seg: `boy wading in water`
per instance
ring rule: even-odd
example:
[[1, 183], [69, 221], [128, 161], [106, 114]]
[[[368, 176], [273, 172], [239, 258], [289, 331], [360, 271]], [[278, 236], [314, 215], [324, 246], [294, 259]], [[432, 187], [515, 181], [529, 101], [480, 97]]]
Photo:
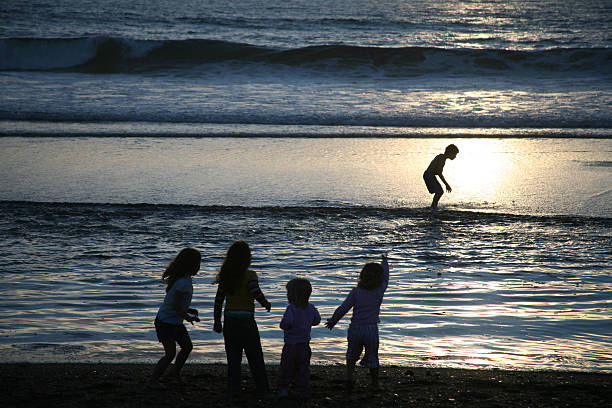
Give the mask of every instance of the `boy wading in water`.
[[442, 187], [435, 176], [438, 176], [446, 186], [446, 190], [450, 193], [452, 189], [443, 176], [443, 170], [446, 160], [449, 159], [454, 160], [460, 150], [453, 144], [451, 144], [446, 147], [444, 154], [437, 155], [432, 161], [424, 173], [423, 178], [430, 194], [434, 194], [433, 200], [431, 206], [432, 210], [436, 208], [440, 199], [444, 192]]

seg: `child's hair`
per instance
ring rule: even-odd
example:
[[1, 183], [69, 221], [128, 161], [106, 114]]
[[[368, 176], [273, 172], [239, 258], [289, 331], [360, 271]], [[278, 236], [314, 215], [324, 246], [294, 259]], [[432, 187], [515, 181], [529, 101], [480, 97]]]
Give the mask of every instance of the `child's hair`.
[[287, 283], [286, 287], [288, 300], [296, 305], [297, 307], [304, 308], [308, 306], [309, 298], [312, 292], [312, 287], [308, 279], [302, 278], [294, 278]]
[[381, 265], [378, 263], [371, 262], [373, 263], [367, 263], [363, 268], [360, 275], [358, 286], [363, 289], [370, 290], [378, 288], [382, 283], [383, 279], [384, 271]]
[[459, 150], [455, 144], [451, 144], [447, 146], [445, 150], [445, 154], [451, 155], [454, 154], [458, 154], [459, 152]]
[[197, 249], [191, 248], [184, 248], [179, 253], [169, 264], [162, 275], [162, 280], [167, 283], [166, 291], [169, 291], [176, 281], [180, 278], [187, 275], [193, 275], [200, 269], [201, 255]]
[[251, 262], [251, 250], [247, 242], [241, 240], [232, 244], [228, 250], [226, 257], [216, 278], [215, 283], [218, 283], [224, 292], [228, 294], [233, 294], [238, 288], [238, 286], [241, 282], [241, 278], [247, 270]]

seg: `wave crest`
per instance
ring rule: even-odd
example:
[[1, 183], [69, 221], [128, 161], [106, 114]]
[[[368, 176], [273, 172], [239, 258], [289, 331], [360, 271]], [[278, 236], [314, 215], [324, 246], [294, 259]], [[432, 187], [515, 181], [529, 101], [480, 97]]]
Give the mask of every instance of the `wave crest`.
[[250, 64], [272, 64], [342, 73], [348, 70], [361, 72], [365, 74], [373, 72], [396, 76], [409, 76], [439, 73], [473, 75], [500, 73], [506, 75], [533, 72], [563, 75], [593, 73], [609, 75], [607, 68], [612, 60], [612, 50], [604, 48], [557, 48], [541, 51], [517, 51], [494, 49], [447, 49], [427, 47], [405, 47], [399, 48], [332, 45], [313, 46], [291, 49], [278, 49], [223, 41], [200, 39], [157, 41], [104, 37], [83, 37], [85, 38], [62, 39], [9, 38], [0, 40], [0, 70], [67, 70], [103, 73], [153, 71], [196, 67], [205, 64], [231, 63]]

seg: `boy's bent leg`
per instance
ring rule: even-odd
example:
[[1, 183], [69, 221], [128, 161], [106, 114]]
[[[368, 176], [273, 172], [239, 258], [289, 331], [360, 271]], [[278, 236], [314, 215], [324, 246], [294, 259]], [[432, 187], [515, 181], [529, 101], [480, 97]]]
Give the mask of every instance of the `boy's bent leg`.
[[443, 194], [443, 192], [436, 192], [434, 195], [431, 206], [431, 208], [437, 208], [438, 204], [439, 201]]

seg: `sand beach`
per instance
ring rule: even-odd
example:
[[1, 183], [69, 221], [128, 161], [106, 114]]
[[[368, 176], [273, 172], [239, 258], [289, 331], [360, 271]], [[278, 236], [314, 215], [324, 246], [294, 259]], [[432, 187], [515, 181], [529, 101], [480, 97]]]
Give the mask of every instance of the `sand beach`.
[[[4, 388], [0, 401], [1, 407], [197, 407], [286, 407], [299, 406], [322, 407], [590, 407], [612, 407], [611, 391], [612, 375], [607, 373], [546, 371], [519, 371], [381, 366], [381, 391], [373, 391], [368, 388], [367, 369], [357, 370], [357, 382], [353, 390], [347, 390], [344, 383], [344, 365], [312, 366], [312, 400], [305, 402], [299, 401], [295, 395], [288, 399], [278, 399], [274, 392], [264, 398], [256, 394], [247, 369], [243, 366], [243, 396], [229, 399], [226, 391], [226, 366], [221, 364], [186, 364], [183, 374], [183, 384], [166, 383], [166, 388], [153, 390], [145, 388], [153, 368], [152, 364], [64, 363], [48, 364], [26, 363], [22, 364], [0, 364], [0, 379]], [[268, 373], [271, 384], [275, 383], [278, 366], [268, 366]]]

